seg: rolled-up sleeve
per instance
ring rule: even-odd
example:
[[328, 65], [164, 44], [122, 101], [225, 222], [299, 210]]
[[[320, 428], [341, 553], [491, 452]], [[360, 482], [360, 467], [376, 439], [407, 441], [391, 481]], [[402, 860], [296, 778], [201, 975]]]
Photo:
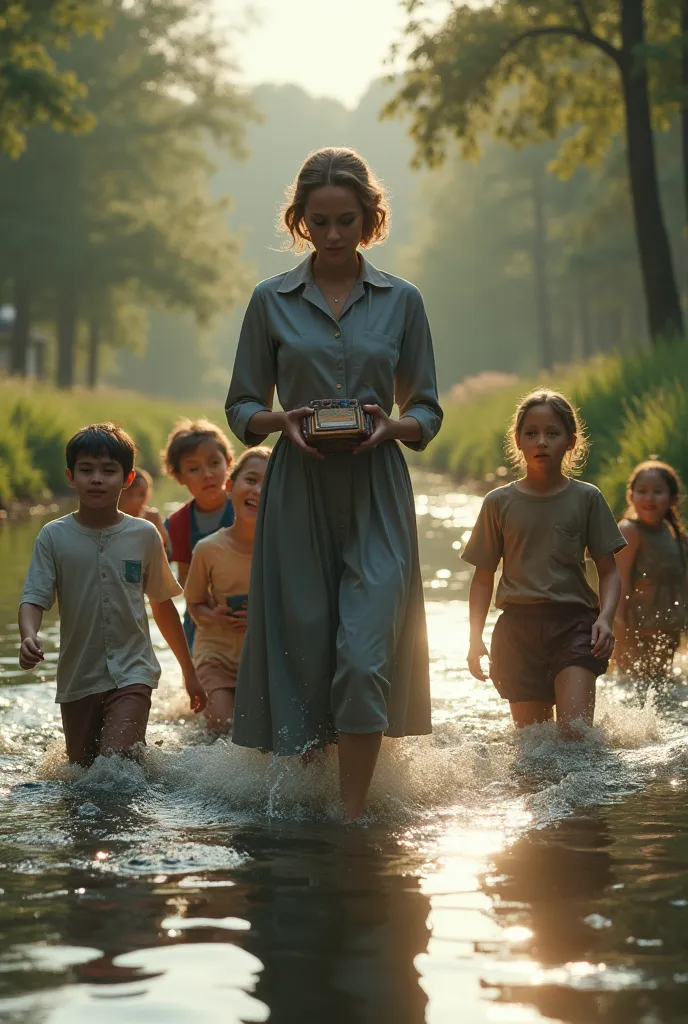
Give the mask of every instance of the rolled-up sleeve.
[[247, 428], [251, 419], [259, 411], [271, 411], [274, 395], [276, 371], [274, 343], [269, 333], [264, 299], [259, 288], [255, 288], [244, 317], [230, 385], [225, 408], [228, 423], [232, 431], [240, 441], [248, 446], [260, 445], [267, 436], [254, 433]]
[[443, 413], [439, 404], [432, 338], [421, 294], [416, 288], [411, 286], [407, 301], [404, 331], [395, 378], [395, 399], [400, 411], [400, 416], [410, 416], [418, 420], [421, 430], [421, 438], [417, 441], [405, 441], [406, 447], [422, 452], [438, 432], [442, 424]]

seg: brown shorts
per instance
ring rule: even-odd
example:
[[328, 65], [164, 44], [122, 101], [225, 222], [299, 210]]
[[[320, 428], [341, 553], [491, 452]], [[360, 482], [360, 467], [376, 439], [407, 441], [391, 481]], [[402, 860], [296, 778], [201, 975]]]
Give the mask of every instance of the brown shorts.
[[88, 767], [99, 754], [116, 754], [127, 757], [136, 744], [145, 743], [145, 736], [151, 703], [151, 687], [144, 684], [132, 684], [60, 704], [67, 754], [70, 762]]
[[236, 688], [237, 671], [231, 669], [227, 666], [210, 658], [200, 658], [195, 663], [197, 677], [206, 694], [222, 689], [232, 689]]
[[555, 704], [554, 680], [563, 669], [578, 665], [599, 676], [606, 672], [609, 661], [592, 656], [592, 627], [599, 613], [580, 605], [548, 603], [508, 606], [497, 621], [493, 633], [491, 647], [491, 678], [501, 697], [513, 703], [533, 701]]

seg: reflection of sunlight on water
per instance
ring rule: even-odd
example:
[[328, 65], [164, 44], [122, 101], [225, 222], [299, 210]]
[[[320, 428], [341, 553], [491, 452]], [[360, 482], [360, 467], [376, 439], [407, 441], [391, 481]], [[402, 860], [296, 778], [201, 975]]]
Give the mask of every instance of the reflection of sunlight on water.
[[[229, 943], [208, 942], [188, 944], [181, 943], [123, 954], [113, 958], [110, 965], [97, 959], [102, 955], [95, 950], [43, 946], [24, 950], [27, 962], [48, 971], [74, 964], [85, 964], [81, 972], [84, 983], [25, 997], [2, 1000], [3, 1009], [18, 1015], [30, 1012], [49, 1024], [117, 1024], [123, 1021], [155, 1021], [161, 1024], [184, 1024], [191, 1021], [201, 1021], [205, 1024], [237, 1024], [266, 1021], [269, 1015], [268, 1008], [252, 994], [256, 976], [263, 966], [257, 958], [240, 947]], [[88, 985], [89, 967], [99, 980], [96, 985]], [[106, 982], [108, 971], [112, 976], [112, 984]]]
[[[141, 764], [102, 759], [86, 772], [66, 766], [52, 683], [14, 685], [1, 695], [0, 759], [12, 784], [0, 790], [0, 799], [14, 802], [11, 833], [18, 852], [8, 870], [37, 885], [48, 871], [78, 872], [85, 900], [90, 886], [109, 886], [108, 898], [130, 885], [157, 885], [165, 904], [154, 925], [162, 945], [105, 961], [90, 934], [82, 947], [25, 945], [14, 950], [41, 971], [57, 971], [52, 955], [78, 967], [80, 984], [3, 1002], [0, 1009], [41, 1015], [47, 1024], [80, 1024], [93, 1019], [120, 1024], [140, 1004], [140, 1018], [160, 1022], [265, 1020], [269, 1010], [252, 994], [261, 961], [226, 939], [274, 952], [272, 927], [286, 908], [281, 943], [315, 891], [322, 900], [322, 918], [307, 918], [317, 931], [327, 916], [341, 922], [343, 943], [350, 897], [353, 918], [364, 922], [350, 951], [346, 986], [358, 993], [360, 977], [383, 963], [393, 971], [393, 931], [387, 933], [385, 875], [412, 878], [432, 932], [411, 953], [429, 1002], [424, 1012], [428, 1024], [560, 1019], [548, 1003], [537, 1009], [535, 992], [557, 987], [594, 993], [648, 985], [644, 969], [629, 964], [632, 949], [651, 956], [656, 935], [626, 930], [617, 962], [595, 962], [596, 942], [616, 933], [618, 916], [598, 896], [608, 886], [605, 836], [561, 838], [582, 809], [611, 809], [667, 772], [667, 787], [680, 794], [688, 758], [684, 723], [651, 700], [639, 707], [630, 688], [609, 679], [600, 682], [595, 726], [581, 743], [562, 743], [551, 724], [514, 733], [507, 707], [490, 684], [474, 681], [466, 671], [468, 569], [458, 556], [470, 532], [480, 500], [462, 493], [442, 493], [442, 482], [433, 478], [417, 498], [431, 659], [434, 735], [385, 742], [371, 792], [369, 814], [361, 830], [332, 829], [338, 812], [336, 756], [304, 768], [298, 759], [277, 759], [207, 738], [203, 721], [190, 714], [179, 672], [153, 623], [152, 634], [163, 668]], [[253, 918], [254, 903], [223, 903], [218, 896], [243, 880], [268, 897], [270, 917]], [[396, 845], [379, 856], [383, 865], [366, 891], [365, 856], [342, 854], [348, 843], [375, 846], [382, 835]], [[319, 844], [333, 833], [343, 871], [329, 888], [318, 875]], [[248, 853], [233, 831], [244, 827], [262, 838]], [[648, 859], [660, 841], [653, 824], [641, 853]], [[292, 909], [280, 872], [299, 888]], [[74, 837], [86, 837], [88, 849], [74, 847]], [[271, 850], [256, 869], [262, 843]], [[375, 899], [385, 908], [376, 924]], [[45, 679], [54, 671], [54, 659], [44, 667]]]

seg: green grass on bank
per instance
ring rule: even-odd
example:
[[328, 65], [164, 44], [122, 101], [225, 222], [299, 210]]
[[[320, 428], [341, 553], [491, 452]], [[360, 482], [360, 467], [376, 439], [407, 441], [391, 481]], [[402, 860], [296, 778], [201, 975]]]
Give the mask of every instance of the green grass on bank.
[[688, 344], [662, 347], [633, 355], [605, 357], [534, 378], [520, 380], [460, 403], [444, 402], [445, 420], [441, 433], [423, 456], [423, 463], [430, 468], [449, 473], [459, 481], [483, 481], [505, 464], [504, 435], [520, 396], [538, 385], [560, 389], [580, 408], [592, 443], [584, 478], [599, 485], [617, 513], [623, 513], [626, 481], [635, 464], [652, 455], [665, 459], [677, 468], [688, 488]]
[[225, 420], [219, 403], [207, 402], [184, 403], [150, 398], [139, 394], [111, 389], [65, 392], [44, 384], [3, 379], [0, 383], [0, 508], [7, 508], [14, 501], [38, 501], [66, 492], [64, 451], [67, 440], [81, 427], [91, 422], [114, 420], [134, 437], [139, 449], [139, 464], [153, 473], [158, 471], [160, 450], [173, 423], [182, 416], [205, 416], [222, 426]]
[[[584, 477], [600, 486], [617, 513], [623, 512], [625, 481], [636, 463], [655, 454], [677, 467], [688, 489], [688, 345], [664, 347], [630, 356], [610, 356], [557, 371], [551, 375], [517, 381], [461, 402], [444, 401], [445, 419], [440, 435], [417, 462], [461, 481], [483, 481], [505, 463], [503, 436], [520, 396], [539, 384], [560, 388], [580, 407], [593, 445]], [[140, 448], [139, 463], [152, 472], [157, 472], [159, 452], [171, 427], [178, 417], [204, 415], [222, 426], [225, 418], [218, 402], [180, 403], [113, 389], [63, 392], [48, 385], [0, 379], [0, 509], [16, 501], [39, 501], [65, 492], [64, 450], [67, 439], [79, 428], [88, 423], [112, 418], [132, 434]]]

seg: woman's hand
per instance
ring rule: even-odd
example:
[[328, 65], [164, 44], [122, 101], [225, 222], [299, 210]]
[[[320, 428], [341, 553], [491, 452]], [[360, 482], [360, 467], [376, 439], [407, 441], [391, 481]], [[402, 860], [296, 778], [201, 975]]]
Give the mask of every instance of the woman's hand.
[[306, 444], [302, 430], [302, 420], [313, 412], [313, 409], [309, 407], [302, 407], [298, 409], [283, 413], [283, 420], [282, 431], [283, 435], [289, 439], [294, 446], [300, 450], [303, 454], [316, 459], [322, 460], [326, 457], [312, 447]]
[[363, 410], [372, 415], [374, 420], [374, 427], [373, 432], [367, 440], [363, 442], [354, 450], [353, 454], [357, 454], [374, 448], [385, 441], [393, 439], [395, 436], [393, 425], [394, 422], [377, 404], [363, 405]]

